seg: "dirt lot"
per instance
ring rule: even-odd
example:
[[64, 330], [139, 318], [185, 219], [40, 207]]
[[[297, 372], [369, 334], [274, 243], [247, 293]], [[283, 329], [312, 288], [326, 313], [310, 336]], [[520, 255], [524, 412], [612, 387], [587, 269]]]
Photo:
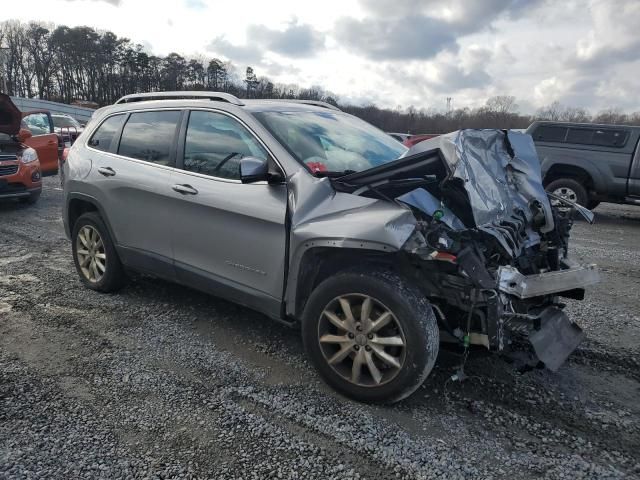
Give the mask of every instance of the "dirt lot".
[[539, 370], [520, 375], [502, 359], [474, 352], [465, 367], [470, 378], [461, 384], [449, 379], [459, 361], [458, 352], [441, 352], [436, 368], [423, 387], [409, 399], [393, 407], [369, 406], [343, 399], [322, 383], [305, 359], [298, 333], [253, 312], [191, 290], [146, 277], [136, 277], [119, 295], [102, 295], [83, 288], [77, 279], [61, 220], [62, 193], [56, 177], [46, 179], [44, 194], [37, 205], [0, 204], [0, 478], [373, 478], [640, 478], [640, 207], [599, 206], [596, 226], [578, 223], [574, 229], [573, 255], [600, 265], [604, 281], [590, 292], [587, 301], [570, 303], [569, 312], [587, 331], [588, 338], [558, 373]]

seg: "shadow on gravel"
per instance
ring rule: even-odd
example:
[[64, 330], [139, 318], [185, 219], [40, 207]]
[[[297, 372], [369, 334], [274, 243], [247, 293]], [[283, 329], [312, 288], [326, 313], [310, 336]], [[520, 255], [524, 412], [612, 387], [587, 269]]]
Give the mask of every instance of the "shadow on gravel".
[[6, 212], [12, 212], [24, 210], [35, 209], [38, 205], [31, 205], [19, 202], [17, 199], [9, 199], [7, 200], [0, 200], [0, 215]]

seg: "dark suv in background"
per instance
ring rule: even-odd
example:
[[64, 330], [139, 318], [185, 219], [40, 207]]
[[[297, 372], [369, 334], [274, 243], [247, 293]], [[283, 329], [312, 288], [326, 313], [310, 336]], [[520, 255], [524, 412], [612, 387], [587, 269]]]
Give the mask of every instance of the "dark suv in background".
[[640, 137], [640, 126], [583, 124], [539, 121], [532, 124], [526, 131], [533, 137], [541, 164], [544, 184], [548, 191], [591, 209], [595, 208], [602, 201], [640, 205], [640, 151], [638, 144]]

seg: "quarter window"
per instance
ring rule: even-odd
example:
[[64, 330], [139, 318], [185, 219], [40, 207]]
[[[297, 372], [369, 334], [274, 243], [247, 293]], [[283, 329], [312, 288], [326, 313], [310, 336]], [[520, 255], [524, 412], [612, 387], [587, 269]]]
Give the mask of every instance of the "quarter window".
[[178, 123], [181, 115], [181, 111], [155, 111], [153, 112], [140, 112], [131, 114], [123, 130], [118, 150], [118, 154], [129, 157], [168, 166], [171, 160], [171, 152]]
[[121, 127], [125, 117], [124, 115], [116, 115], [106, 119], [96, 130], [87, 144], [92, 147], [99, 150], [109, 152], [113, 142]]
[[596, 130], [593, 136], [593, 144], [599, 146], [618, 147], [622, 147], [626, 144], [627, 136], [627, 132], [623, 130], [604, 130], [600, 129]]
[[244, 157], [251, 156], [264, 159], [268, 159], [268, 154], [248, 130], [235, 120], [223, 114], [201, 111], [191, 111], [186, 133], [184, 155], [184, 169], [193, 172], [229, 179], [240, 179], [239, 162]]
[[544, 142], [564, 142], [567, 132], [567, 127], [549, 126], [541, 126], [537, 128], [534, 134], [534, 140]]
[[566, 143], [583, 144], [591, 144], [592, 142], [594, 129], [590, 128], [570, 128], [568, 133]]

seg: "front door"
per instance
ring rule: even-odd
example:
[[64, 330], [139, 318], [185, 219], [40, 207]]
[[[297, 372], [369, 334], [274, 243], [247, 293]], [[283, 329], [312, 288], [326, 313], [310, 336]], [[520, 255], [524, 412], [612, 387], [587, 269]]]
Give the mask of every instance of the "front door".
[[274, 316], [278, 316], [283, 287], [286, 234], [285, 222], [287, 197], [285, 184], [272, 185], [265, 182], [246, 184], [240, 183], [239, 168], [240, 159], [246, 156], [269, 158], [267, 151], [251, 132], [236, 119], [223, 113], [193, 110], [189, 116], [183, 142], [179, 148], [178, 166], [183, 167], [174, 175], [177, 203], [174, 213], [173, 244], [176, 273], [180, 280]]
[[58, 167], [58, 135], [54, 133], [54, 130], [51, 118], [46, 112], [35, 112], [24, 115], [23, 120], [26, 126], [32, 134], [32, 137], [26, 139], [24, 143], [28, 146], [32, 148], [37, 152], [42, 172], [46, 174], [56, 174]]

